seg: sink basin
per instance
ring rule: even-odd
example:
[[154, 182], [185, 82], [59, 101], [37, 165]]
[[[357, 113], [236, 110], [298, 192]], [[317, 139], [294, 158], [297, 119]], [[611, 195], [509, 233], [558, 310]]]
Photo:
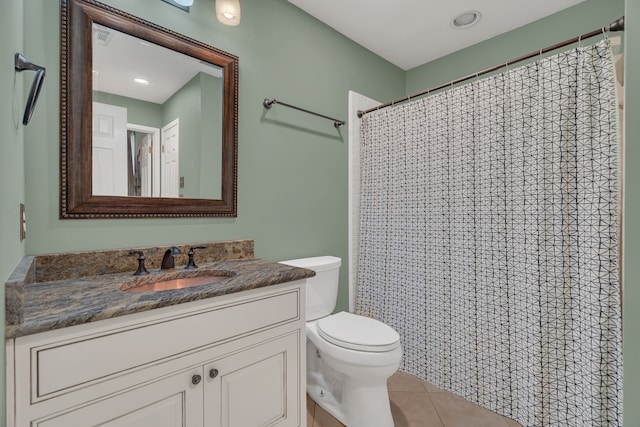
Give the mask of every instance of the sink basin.
[[232, 276], [223, 272], [201, 272], [205, 274], [200, 274], [194, 277], [167, 277], [159, 280], [155, 278], [150, 278], [146, 277], [123, 284], [120, 289], [126, 292], [150, 292], [181, 289], [198, 286], [207, 285], [223, 281], [228, 279]]

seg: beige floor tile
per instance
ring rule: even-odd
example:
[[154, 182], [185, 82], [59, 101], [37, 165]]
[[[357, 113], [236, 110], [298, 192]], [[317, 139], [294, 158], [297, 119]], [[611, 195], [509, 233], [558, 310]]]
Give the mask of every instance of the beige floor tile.
[[504, 417], [504, 420], [508, 427], [524, 427], [519, 423], [511, 419]]
[[427, 381], [422, 381], [422, 384], [425, 390], [430, 393], [444, 392], [446, 393], [447, 391], [440, 388], [432, 384]]
[[[388, 380], [388, 384], [392, 415], [395, 423], [395, 427], [523, 427], [516, 422], [501, 416], [468, 401], [452, 393], [440, 389], [409, 374], [398, 372]], [[345, 426], [334, 418], [307, 396], [307, 427], [343, 427]]]
[[423, 385], [423, 381], [413, 375], [406, 373], [398, 371], [390, 377], [387, 381], [387, 386], [389, 391], [416, 392], [424, 392], [425, 390]]
[[334, 418], [327, 412], [323, 408], [318, 405], [315, 406], [314, 422], [313, 427], [345, 427], [344, 425]]
[[508, 425], [503, 417], [468, 401], [452, 393], [429, 393], [432, 402], [445, 427], [508, 427]]
[[390, 391], [391, 409], [395, 427], [444, 427], [427, 393], [421, 392]]
[[306, 397], [307, 427], [313, 427], [315, 408], [316, 405], [314, 401], [307, 395]]

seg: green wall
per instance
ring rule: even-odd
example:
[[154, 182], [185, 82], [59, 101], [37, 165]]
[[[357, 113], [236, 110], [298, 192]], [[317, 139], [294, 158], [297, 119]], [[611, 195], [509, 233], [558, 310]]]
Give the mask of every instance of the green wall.
[[624, 156], [625, 170], [624, 253], [623, 320], [624, 394], [625, 392], [624, 426], [640, 426], [640, 327], [640, 246], [640, 185], [640, 170], [637, 166], [640, 162], [640, 124], [638, 117], [640, 110], [640, 42], [640, 0], [626, 0], [626, 16], [625, 72], [625, 152]]
[[[19, 204], [24, 202], [25, 188], [24, 157], [24, 127], [22, 123], [25, 102], [24, 85], [30, 85], [34, 76], [34, 72], [24, 71], [17, 74], [14, 70], [14, 53], [23, 52], [30, 59], [37, 63], [37, 59], [30, 56], [23, 48], [22, 26], [23, 14], [21, 2], [11, 2], [2, 5], [0, 16], [0, 80], [0, 139], [2, 153], [0, 157], [0, 192], [2, 199], [0, 206], [0, 280], [5, 281], [9, 276], [18, 262], [25, 255], [25, 244], [20, 242], [18, 229], [19, 223]], [[0, 425], [4, 425], [5, 415], [5, 351], [0, 350]], [[41, 105], [37, 105], [33, 118], [43, 115], [44, 110]], [[5, 309], [4, 304], [0, 304], [0, 319], [4, 319]], [[0, 300], [4, 301], [4, 287], [0, 285]], [[4, 328], [1, 328], [2, 342], [4, 342]]]
[[197, 197], [200, 191], [199, 185], [200, 169], [200, 150], [203, 134], [202, 130], [204, 113], [202, 109], [202, 89], [200, 75], [196, 75], [163, 104], [163, 122], [165, 126], [174, 120], [179, 119], [179, 175], [184, 178], [185, 187], [180, 189], [180, 196], [191, 197]]
[[200, 73], [202, 93], [201, 102], [201, 109], [204, 119], [201, 124], [202, 132], [202, 139], [200, 143], [200, 172], [199, 183], [209, 183], [205, 186], [200, 186], [199, 193], [200, 197], [217, 199], [221, 197], [222, 191], [222, 181], [220, 172], [222, 167], [222, 139], [223, 135], [221, 127], [223, 110], [222, 93], [223, 86], [222, 79], [214, 77], [205, 73]]
[[111, 105], [119, 106], [127, 109], [127, 119], [128, 123], [158, 128], [163, 127], [162, 118], [162, 106], [157, 104], [123, 96], [97, 91], [93, 91], [93, 101]]
[[199, 76], [195, 76], [163, 104], [163, 122], [165, 126], [174, 120], [179, 119], [179, 176], [184, 177], [185, 187], [179, 189], [180, 196], [192, 197], [199, 193], [200, 159], [199, 153], [202, 136], [201, 126], [202, 122], [201, 99], [202, 94]]
[[576, 36], [606, 25], [623, 15], [625, 0], [587, 0], [582, 3], [512, 31], [495, 37], [407, 71], [406, 76], [406, 95], [410, 95], [479, 71], [522, 55]]

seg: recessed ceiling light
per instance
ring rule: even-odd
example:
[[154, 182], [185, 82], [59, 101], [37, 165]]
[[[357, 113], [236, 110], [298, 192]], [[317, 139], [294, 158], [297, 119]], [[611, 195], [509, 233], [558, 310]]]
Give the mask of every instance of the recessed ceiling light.
[[451, 20], [450, 24], [452, 28], [457, 29], [464, 29], [469, 27], [475, 24], [479, 21], [481, 16], [480, 12], [476, 11], [467, 11], [460, 14]]
[[149, 82], [147, 80], [140, 78], [134, 78], [133, 81], [138, 84], [143, 85], [149, 85]]

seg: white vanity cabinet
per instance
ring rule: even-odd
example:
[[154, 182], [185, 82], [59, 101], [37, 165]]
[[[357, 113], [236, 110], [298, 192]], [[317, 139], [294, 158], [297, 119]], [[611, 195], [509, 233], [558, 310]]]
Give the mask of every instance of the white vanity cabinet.
[[191, 427], [200, 427], [204, 425], [202, 410], [202, 390], [188, 381], [188, 373], [182, 372], [115, 395], [79, 408], [70, 410], [54, 416], [34, 421], [33, 426], [52, 427], [88, 426], [133, 427], [147, 426], [168, 427], [186, 426]]
[[7, 340], [7, 397], [8, 427], [82, 427], [87, 426], [134, 427], [242, 427], [273, 426], [284, 427], [305, 426], [305, 281], [302, 280], [139, 313], [116, 318]]

